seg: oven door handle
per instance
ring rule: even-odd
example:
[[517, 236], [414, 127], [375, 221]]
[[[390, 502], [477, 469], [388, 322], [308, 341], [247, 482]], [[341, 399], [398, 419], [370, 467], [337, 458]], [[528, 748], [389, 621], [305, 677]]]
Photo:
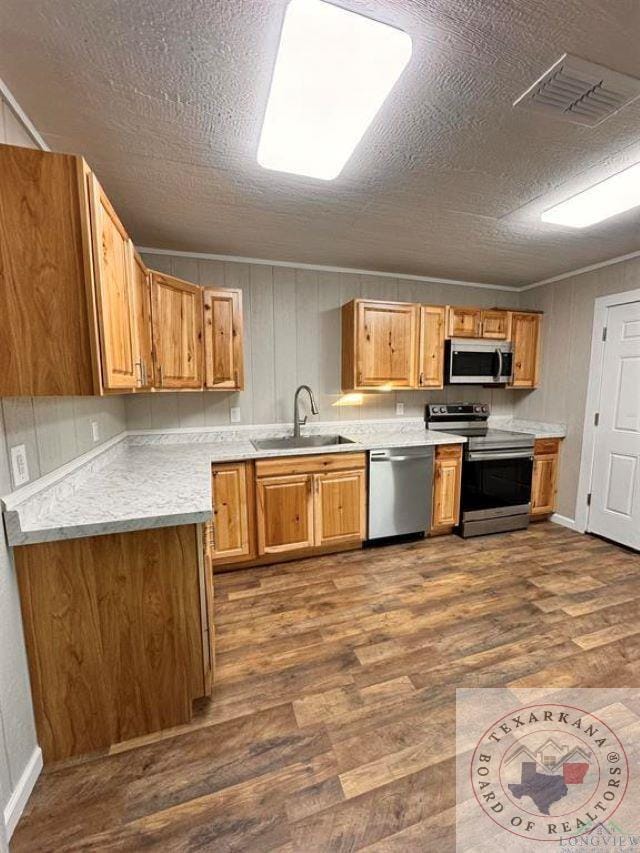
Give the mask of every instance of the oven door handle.
[[526, 449], [521, 451], [513, 450], [506, 450], [502, 451], [498, 450], [490, 451], [467, 451], [464, 458], [470, 461], [487, 461], [498, 460], [521, 459], [530, 459], [532, 462], [534, 458], [532, 450]]

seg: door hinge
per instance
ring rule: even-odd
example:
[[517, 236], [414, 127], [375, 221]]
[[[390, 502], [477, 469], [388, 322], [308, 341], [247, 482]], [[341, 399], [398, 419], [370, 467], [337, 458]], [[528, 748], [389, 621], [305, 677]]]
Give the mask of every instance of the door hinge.
[[587, 506], [589, 506], [591, 505], [592, 493], [588, 493], [587, 498]]
[[594, 416], [594, 426], [596, 426], [596, 428], [599, 424], [599, 412], [596, 412]]
[[606, 341], [607, 339], [607, 327], [603, 327], [602, 334], [602, 341]]

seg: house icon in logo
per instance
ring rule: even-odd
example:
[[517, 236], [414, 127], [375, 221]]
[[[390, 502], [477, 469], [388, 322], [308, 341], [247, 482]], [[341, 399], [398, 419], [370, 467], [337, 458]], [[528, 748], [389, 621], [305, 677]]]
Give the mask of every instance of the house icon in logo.
[[541, 765], [548, 768], [556, 766], [568, 752], [569, 748], [568, 744], [559, 744], [551, 738], [548, 738], [542, 746], [535, 750], [535, 758]]

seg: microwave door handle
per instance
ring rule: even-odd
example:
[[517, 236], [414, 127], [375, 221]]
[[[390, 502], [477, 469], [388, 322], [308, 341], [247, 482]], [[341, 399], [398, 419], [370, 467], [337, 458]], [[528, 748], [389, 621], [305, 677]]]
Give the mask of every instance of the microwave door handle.
[[494, 375], [494, 380], [499, 382], [502, 376], [503, 364], [503, 360], [502, 353], [500, 348], [496, 348], [495, 352], [498, 358], [498, 366], [496, 375]]

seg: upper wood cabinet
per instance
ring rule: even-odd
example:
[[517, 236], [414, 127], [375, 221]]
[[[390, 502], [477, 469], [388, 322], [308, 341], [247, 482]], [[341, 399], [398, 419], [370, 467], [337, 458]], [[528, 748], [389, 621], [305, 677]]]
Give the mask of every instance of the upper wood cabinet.
[[138, 372], [138, 386], [142, 389], [151, 389], [154, 384], [151, 309], [150, 275], [142, 260], [130, 243], [131, 252], [133, 256], [132, 265], [132, 277], [137, 344], [136, 359], [136, 368]]
[[487, 339], [508, 340], [511, 334], [510, 325], [511, 313], [503, 310], [493, 309], [482, 311], [482, 338]]
[[512, 328], [511, 333], [513, 349], [513, 375], [511, 387], [518, 388], [533, 388], [537, 386], [538, 380], [538, 371], [541, 321], [541, 314], [535, 313], [512, 312]]
[[165, 274], [151, 271], [152, 320], [154, 347], [154, 363], [155, 383], [157, 388], [185, 388], [200, 389], [203, 385], [202, 354], [203, 293], [200, 287]]
[[420, 305], [419, 363], [418, 385], [422, 388], [438, 389], [443, 387], [445, 320], [446, 308], [441, 306]]
[[136, 327], [134, 317], [133, 274], [132, 259], [128, 236], [102, 188], [93, 174], [87, 173], [90, 203], [94, 269], [95, 294], [98, 313], [99, 334], [102, 362], [102, 382], [105, 389], [110, 390], [135, 388], [139, 380], [136, 370]]
[[448, 306], [448, 314], [447, 337], [465, 337], [478, 338], [482, 336], [482, 310], [478, 308], [471, 308]]
[[362, 300], [354, 300], [342, 307], [343, 336], [342, 367], [342, 386], [346, 390], [387, 387], [394, 388], [416, 387], [417, 381], [418, 322], [419, 314], [418, 305], [406, 303]]
[[464, 337], [482, 339], [508, 340], [510, 334], [510, 312], [499, 309], [483, 309], [471, 307], [448, 306], [447, 336], [451, 338]]
[[242, 293], [239, 289], [206, 288], [204, 290], [204, 339], [205, 387], [209, 389], [231, 390], [244, 388], [243, 362], [242, 301]]

